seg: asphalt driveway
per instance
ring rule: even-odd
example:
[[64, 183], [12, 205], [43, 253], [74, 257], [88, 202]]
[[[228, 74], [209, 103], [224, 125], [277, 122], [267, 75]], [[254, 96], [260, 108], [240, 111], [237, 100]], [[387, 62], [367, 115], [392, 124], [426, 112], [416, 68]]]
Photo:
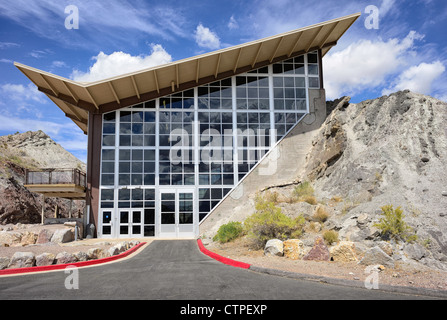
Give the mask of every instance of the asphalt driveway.
[[299, 300], [331, 299], [346, 300], [378, 299], [382, 300], [399, 299], [420, 299], [420, 296], [391, 293], [378, 290], [371, 290], [293, 279], [260, 273], [223, 264], [200, 252], [196, 240], [156, 240], [129, 259], [107, 264], [67, 271], [60, 271], [16, 276], [0, 277], [0, 300], [19, 299], [96, 299], [105, 300], [126, 299], [157, 300]]

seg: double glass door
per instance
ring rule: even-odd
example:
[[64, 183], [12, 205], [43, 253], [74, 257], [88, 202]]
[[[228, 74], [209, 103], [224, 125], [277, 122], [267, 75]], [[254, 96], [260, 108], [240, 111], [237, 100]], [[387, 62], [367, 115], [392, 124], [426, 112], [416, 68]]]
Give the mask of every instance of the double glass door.
[[143, 208], [133, 208], [105, 209], [101, 210], [101, 238], [130, 238], [149, 237], [172, 238], [195, 238], [198, 228], [198, 218], [195, 213], [195, 194], [194, 189], [187, 189], [179, 188], [177, 189], [168, 188], [158, 190], [156, 197], [156, 201], [146, 201]]
[[158, 207], [160, 226], [160, 231], [159, 236], [162, 238], [193, 238], [195, 235], [194, 194], [194, 190], [186, 189], [169, 189], [165, 190], [160, 190], [159, 197], [159, 209]]

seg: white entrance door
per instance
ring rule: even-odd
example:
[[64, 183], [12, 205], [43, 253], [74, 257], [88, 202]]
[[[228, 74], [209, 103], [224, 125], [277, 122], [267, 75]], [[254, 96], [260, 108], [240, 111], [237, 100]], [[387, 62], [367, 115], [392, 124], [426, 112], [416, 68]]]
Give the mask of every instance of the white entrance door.
[[195, 208], [194, 189], [167, 189], [165, 190], [160, 190], [158, 205], [158, 211], [160, 226], [159, 237], [164, 238], [194, 238], [195, 236], [196, 225]]
[[143, 222], [142, 224], [143, 216], [143, 209], [120, 209], [118, 217], [119, 221], [117, 230], [118, 238], [129, 238], [142, 237], [143, 229]]

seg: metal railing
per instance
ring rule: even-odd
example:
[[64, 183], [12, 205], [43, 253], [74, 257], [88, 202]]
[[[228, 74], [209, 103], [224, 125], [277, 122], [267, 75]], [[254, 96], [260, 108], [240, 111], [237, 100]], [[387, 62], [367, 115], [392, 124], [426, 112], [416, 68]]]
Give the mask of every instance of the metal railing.
[[26, 178], [25, 185], [59, 184], [74, 184], [79, 186], [86, 187], [86, 174], [78, 169], [43, 169], [39, 171], [34, 171], [26, 170]]

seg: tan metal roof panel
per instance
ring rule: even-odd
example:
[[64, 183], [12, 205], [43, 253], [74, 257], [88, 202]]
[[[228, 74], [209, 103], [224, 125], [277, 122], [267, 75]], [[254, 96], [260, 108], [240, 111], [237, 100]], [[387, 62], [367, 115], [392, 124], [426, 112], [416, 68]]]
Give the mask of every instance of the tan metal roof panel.
[[[107, 112], [161, 96], [227, 77], [274, 62], [282, 60], [311, 51], [321, 49], [323, 56], [334, 46], [341, 37], [359, 17], [360, 13], [347, 16], [281, 34], [189, 58], [167, 64], [90, 83], [77, 82], [15, 62], [16, 67], [21, 71], [43, 92], [48, 96], [69, 116], [86, 132], [85, 124], [88, 119], [88, 112]], [[67, 105], [73, 111], [67, 114]]]

